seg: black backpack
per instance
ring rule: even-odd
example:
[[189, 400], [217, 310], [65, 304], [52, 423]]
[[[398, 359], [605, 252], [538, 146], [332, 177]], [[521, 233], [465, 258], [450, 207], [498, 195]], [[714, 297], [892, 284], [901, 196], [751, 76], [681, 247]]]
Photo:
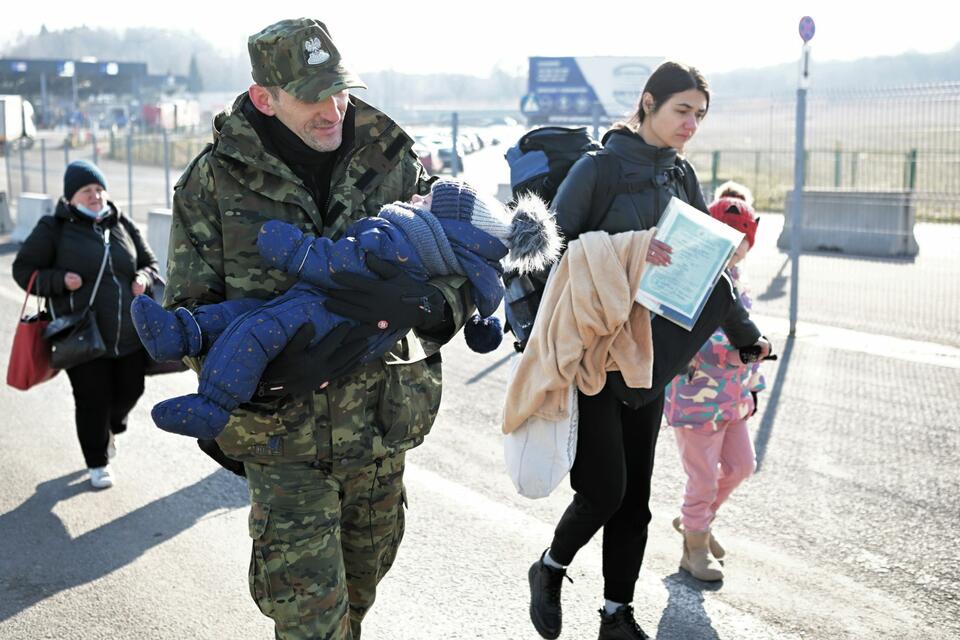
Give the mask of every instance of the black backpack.
[[[538, 196], [550, 206], [560, 185], [575, 162], [586, 154], [597, 163], [597, 179], [592, 196], [586, 228], [594, 228], [607, 212], [617, 195], [638, 192], [677, 181], [681, 184], [680, 192], [686, 195], [690, 188], [679, 159], [669, 170], [652, 178], [639, 181], [626, 181], [621, 178], [619, 160], [602, 151], [602, 145], [588, 134], [585, 127], [571, 128], [555, 126], [545, 126], [528, 131], [505, 155], [511, 171], [511, 188], [514, 201], [528, 192]], [[515, 271], [508, 271], [504, 275], [507, 327], [517, 339], [514, 344], [516, 351], [522, 351], [530, 336], [538, 307], [546, 284], [548, 272], [522, 275]]]

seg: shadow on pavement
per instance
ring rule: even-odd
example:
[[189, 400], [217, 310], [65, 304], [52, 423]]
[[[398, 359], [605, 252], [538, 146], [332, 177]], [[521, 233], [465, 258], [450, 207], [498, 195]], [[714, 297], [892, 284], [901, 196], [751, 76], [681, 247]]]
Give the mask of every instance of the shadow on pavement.
[[659, 640], [719, 640], [719, 636], [712, 626], [712, 622], [703, 605], [704, 599], [703, 592], [720, 590], [722, 583], [710, 583], [699, 581], [683, 571], [678, 571], [662, 579], [668, 593], [668, 602], [662, 613], [655, 637]]
[[517, 352], [513, 351], [499, 360], [476, 374], [472, 377], [465, 381], [465, 384], [472, 384], [481, 380], [486, 376], [505, 364], [512, 358], [519, 355]]
[[246, 485], [230, 473], [221, 469], [191, 485], [159, 499], [73, 539], [54, 510], [58, 503], [91, 490], [84, 471], [78, 471], [38, 484], [36, 493], [15, 509], [0, 516], [0, 539], [5, 550], [0, 575], [0, 623], [58, 593], [94, 581], [134, 561], [148, 550], [188, 529], [207, 513], [223, 508], [239, 508], [248, 505]]
[[[849, 261], [869, 263], [888, 264], [901, 264], [906, 265], [913, 264], [917, 261], [917, 256], [882, 256], [862, 255], [855, 253], [845, 253], [839, 250], [834, 250], [823, 248], [816, 250], [805, 250], [801, 252], [801, 259], [805, 257], [818, 257], [835, 258]], [[789, 254], [787, 254], [787, 261], [789, 262]]]
[[757, 301], [767, 301], [779, 299], [787, 295], [786, 286], [788, 278], [785, 274], [786, 267], [790, 264], [790, 258], [788, 256], [769, 283], [766, 290], [757, 296]]
[[756, 457], [756, 468], [755, 473], [759, 472], [762, 468], [766, 450], [776, 417], [783, 387], [788, 374], [790, 361], [795, 340], [795, 336], [787, 336], [783, 351], [780, 355], [780, 360], [775, 381], [768, 396], [760, 395], [760, 401], [762, 405], [766, 401], [760, 425], [754, 438], [754, 446]]

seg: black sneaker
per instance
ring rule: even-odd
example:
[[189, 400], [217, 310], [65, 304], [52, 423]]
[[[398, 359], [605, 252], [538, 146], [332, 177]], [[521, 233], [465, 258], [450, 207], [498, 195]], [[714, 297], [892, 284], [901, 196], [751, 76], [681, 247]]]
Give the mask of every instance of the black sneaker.
[[622, 605], [612, 614], [607, 614], [604, 609], [600, 609], [601, 623], [598, 640], [649, 640], [649, 637], [636, 622], [633, 615], [633, 607], [629, 605]]
[[528, 574], [531, 592], [530, 615], [533, 625], [542, 637], [551, 640], [558, 638], [561, 632], [562, 618], [560, 597], [562, 582], [564, 578], [572, 582], [564, 569], [555, 569], [542, 562], [546, 552], [545, 550], [540, 559], [531, 566]]

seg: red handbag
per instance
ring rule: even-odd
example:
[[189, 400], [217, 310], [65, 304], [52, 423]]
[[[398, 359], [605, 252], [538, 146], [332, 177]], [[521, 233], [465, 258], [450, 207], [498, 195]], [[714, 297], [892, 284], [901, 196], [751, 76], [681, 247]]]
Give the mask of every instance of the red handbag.
[[21, 390], [26, 390], [55, 376], [60, 371], [51, 367], [51, 350], [49, 345], [42, 337], [43, 330], [50, 323], [45, 311], [40, 310], [39, 298], [37, 304], [37, 313], [29, 316], [23, 315], [38, 273], [34, 271], [30, 278], [25, 299], [22, 307], [11, 350], [7, 373], [7, 384]]

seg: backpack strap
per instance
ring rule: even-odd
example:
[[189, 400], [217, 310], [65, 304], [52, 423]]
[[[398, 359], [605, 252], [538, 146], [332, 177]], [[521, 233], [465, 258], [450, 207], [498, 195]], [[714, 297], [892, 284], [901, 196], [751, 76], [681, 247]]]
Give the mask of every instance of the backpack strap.
[[689, 171], [684, 168], [685, 161], [678, 155], [675, 162], [675, 169], [679, 176], [681, 198], [691, 206], [696, 198], [693, 194], [700, 190], [700, 186], [696, 180], [692, 170]]
[[595, 183], [591, 199], [590, 209], [584, 229], [595, 229], [603, 217], [607, 213], [620, 190], [625, 183], [621, 180], [620, 165], [619, 161], [609, 154], [598, 151], [594, 151], [587, 153], [595, 162], [597, 179]]
[[634, 181], [626, 181], [621, 178], [620, 162], [611, 155], [601, 150], [587, 153], [594, 159], [597, 172], [597, 178], [591, 200], [590, 210], [587, 218], [586, 229], [595, 229], [612, 205], [613, 201], [620, 194], [639, 193], [648, 189], [657, 189], [665, 185], [679, 184], [678, 194], [680, 198], [689, 204], [692, 199], [690, 195], [694, 176], [683, 168], [683, 162], [678, 155], [673, 166], [665, 172], [650, 178]]

